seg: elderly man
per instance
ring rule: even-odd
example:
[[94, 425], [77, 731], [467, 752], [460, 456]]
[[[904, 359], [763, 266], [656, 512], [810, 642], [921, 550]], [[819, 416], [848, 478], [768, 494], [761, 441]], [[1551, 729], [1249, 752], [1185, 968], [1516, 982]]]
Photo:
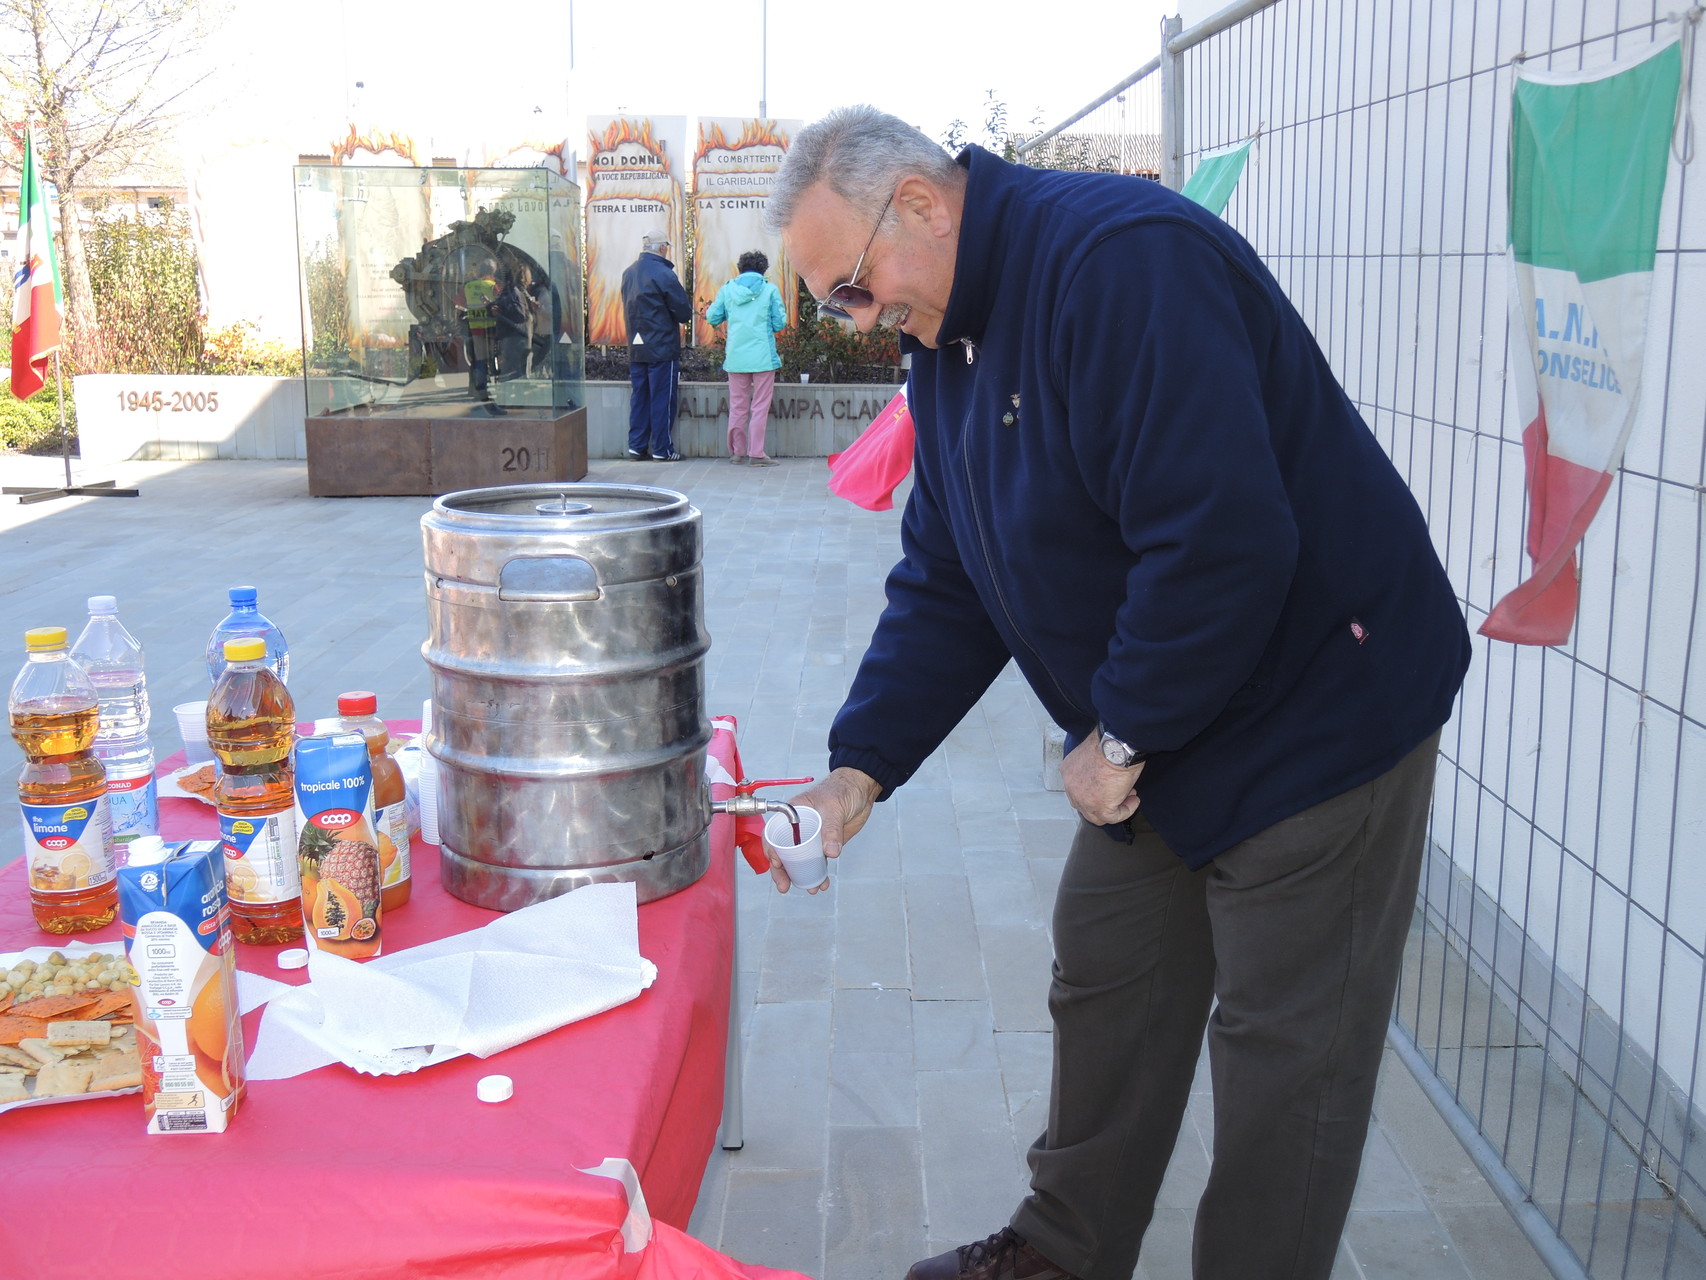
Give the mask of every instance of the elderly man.
[[1047, 1130], [1030, 1149], [1031, 1190], [1005, 1229], [911, 1268], [910, 1280], [1129, 1280], [1181, 1120], [1206, 1024], [1215, 1100], [1213, 1167], [1197, 1215], [1194, 1255], [1198, 1280], [1328, 1277], [1356, 1179], [1422, 853], [1439, 734], [1469, 662], [1467, 628], [1412, 496], [1337, 383], [1308, 330], [1252, 249], [1224, 223], [1159, 185], [1137, 178], [1024, 170], [971, 147], [954, 160], [904, 122], [861, 106], [837, 111], [796, 136], [768, 207], [788, 254], [825, 312], [899, 327], [913, 356], [909, 402], [917, 425], [916, 477], [883, 615], [830, 735], [830, 774], [796, 798], [818, 809], [832, 856], [945, 738], [1010, 659], [1069, 738], [1062, 776], [1079, 822], [1053, 909], [1054, 1073]]
[[680, 461], [672, 436], [677, 411], [681, 327], [692, 318], [691, 303], [669, 259], [670, 241], [662, 231], [644, 234], [641, 253], [622, 275], [621, 290], [629, 347], [631, 395], [627, 457], [631, 460]]

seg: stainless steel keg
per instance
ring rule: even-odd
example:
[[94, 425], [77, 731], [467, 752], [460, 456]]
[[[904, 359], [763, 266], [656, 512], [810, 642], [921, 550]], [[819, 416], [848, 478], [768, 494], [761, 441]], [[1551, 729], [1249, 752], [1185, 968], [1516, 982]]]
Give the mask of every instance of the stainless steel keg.
[[703, 659], [710, 643], [703, 625], [700, 514], [681, 493], [640, 485], [568, 484], [502, 487], [446, 493], [422, 519], [430, 635], [422, 651], [432, 673], [434, 713], [425, 748], [438, 763], [442, 879], [447, 891], [473, 904], [512, 910], [591, 882], [634, 881], [641, 903], [665, 896], [696, 881], [709, 863], [709, 792], [703, 769], [711, 731], [704, 707]]

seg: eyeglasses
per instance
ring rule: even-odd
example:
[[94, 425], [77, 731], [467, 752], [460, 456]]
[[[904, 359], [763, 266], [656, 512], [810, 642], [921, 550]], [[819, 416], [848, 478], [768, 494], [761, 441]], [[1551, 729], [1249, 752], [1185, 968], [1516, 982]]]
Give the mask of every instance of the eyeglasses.
[[817, 300], [819, 314], [845, 320], [853, 320], [850, 309], [861, 309], [872, 305], [875, 297], [869, 289], [856, 283], [861, 273], [864, 259], [875, 239], [896, 193], [892, 190], [856, 263], [855, 268], [847, 280], [833, 287], [823, 299]]

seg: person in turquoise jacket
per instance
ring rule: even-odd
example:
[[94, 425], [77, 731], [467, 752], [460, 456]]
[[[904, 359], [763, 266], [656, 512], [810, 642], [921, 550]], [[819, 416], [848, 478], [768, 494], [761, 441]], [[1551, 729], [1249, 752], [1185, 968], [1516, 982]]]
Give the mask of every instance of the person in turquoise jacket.
[[726, 352], [723, 368], [729, 375], [729, 412], [728, 441], [733, 465], [776, 466], [764, 452], [767, 418], [774, 389], [775, 373], [781, 363], [774, 336], [786, 326], [786, 315], [778, 287], [763, 276], [769, 265], [766, 254], [749, 250], [737, 260], [740, 274], [721, 288], [706, 313], [712, 327], [727, 323]]

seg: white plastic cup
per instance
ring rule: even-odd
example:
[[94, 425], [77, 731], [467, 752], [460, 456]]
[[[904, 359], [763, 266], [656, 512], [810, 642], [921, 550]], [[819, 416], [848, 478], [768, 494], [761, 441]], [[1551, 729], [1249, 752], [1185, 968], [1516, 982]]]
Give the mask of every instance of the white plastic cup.
[[801, 839], [795, 844], [791, 822], [785, 813], [772, 813], [765, 822], [764, 839], [767, 846], [775, 852], [794, 884], [805, 889], [816, 889], [828, 880], [828, 863], [823, 851], [821, 835], [822, 819], [818, 811], [806, 806], [795, 806], [799, 819]]
[[801, 384], [808, 384], [810, 381], [810, 373], [801, 373], [799, 376], [799, 380]]
[[208, 740], [207, 719], [207, 700], [177, 704], [173, 709], [177, 719], [180, 735], [183, 742], [187, 764], [193, 766], [211, 762], [215, 759]]

